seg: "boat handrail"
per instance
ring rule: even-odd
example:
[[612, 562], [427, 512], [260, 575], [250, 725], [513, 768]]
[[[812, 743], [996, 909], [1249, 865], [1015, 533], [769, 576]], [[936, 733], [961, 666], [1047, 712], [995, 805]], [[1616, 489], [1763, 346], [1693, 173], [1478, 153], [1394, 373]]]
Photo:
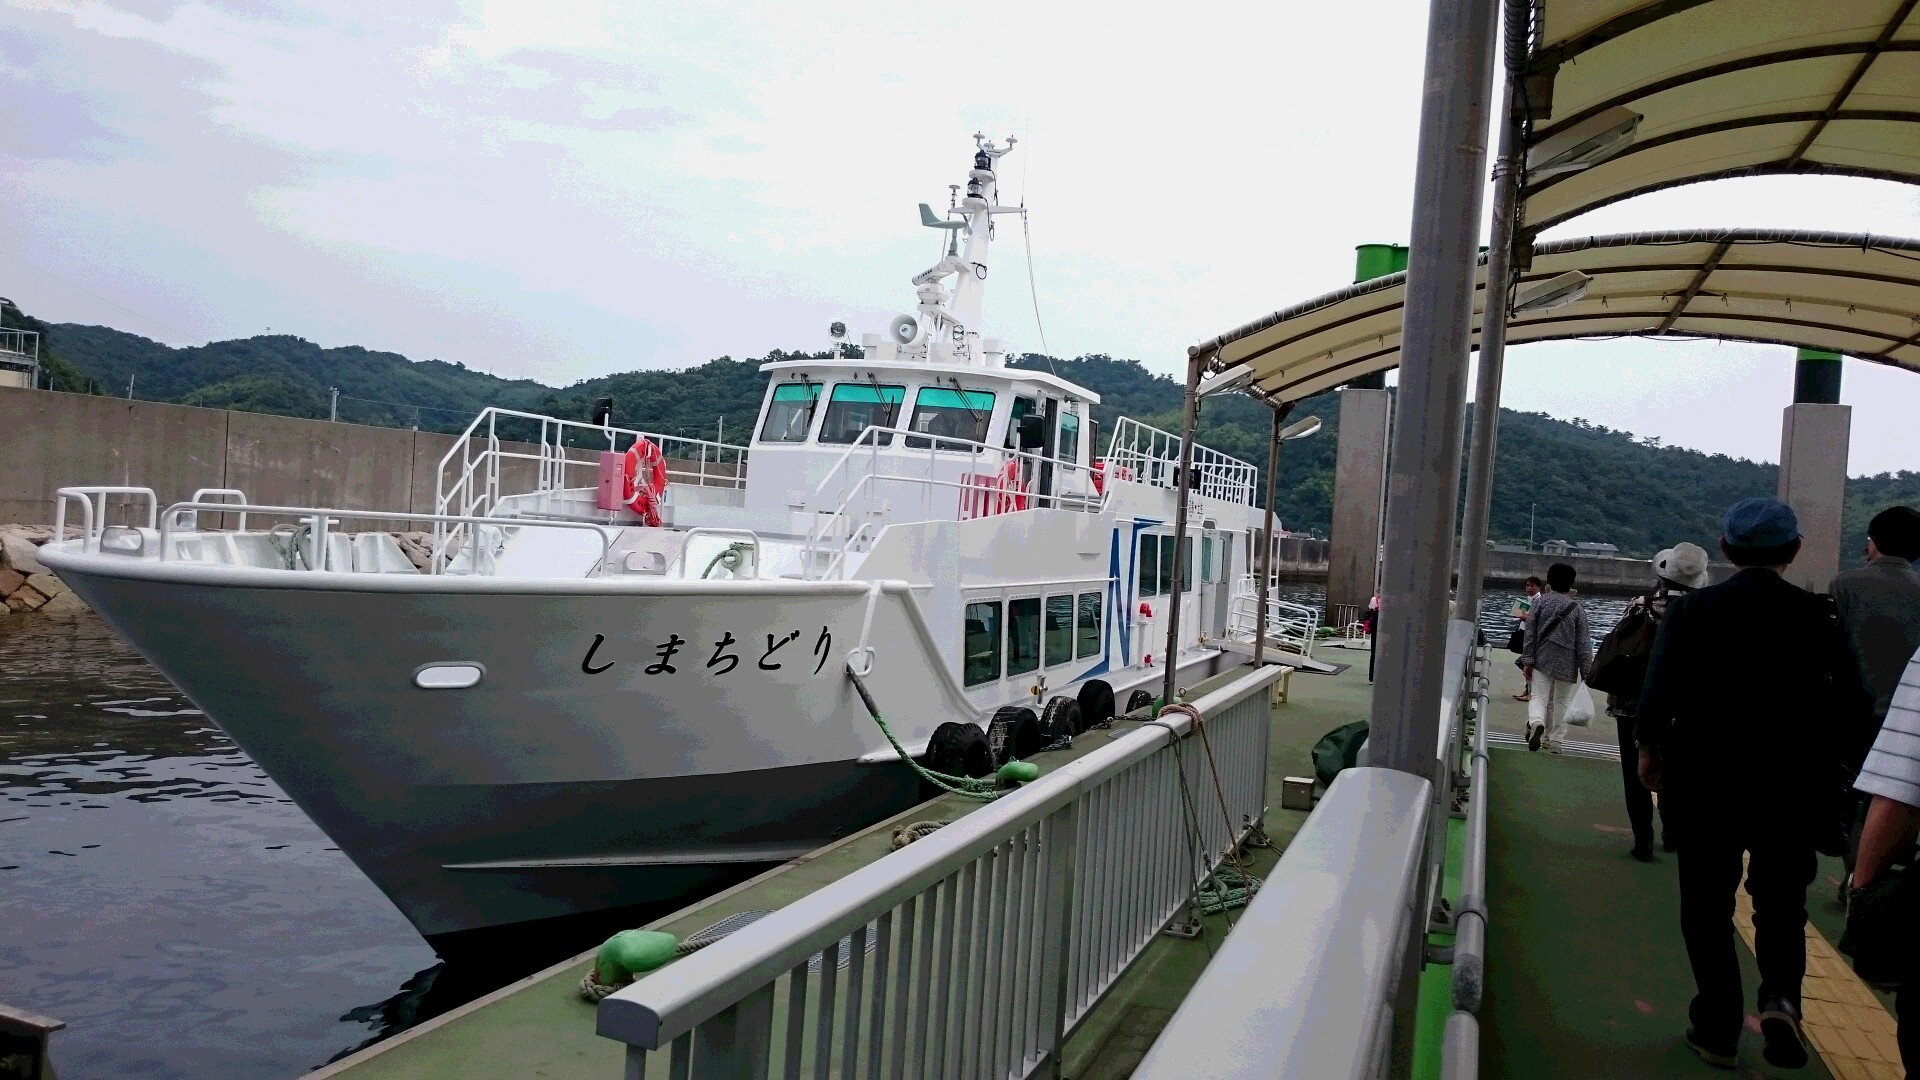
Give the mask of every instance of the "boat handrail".
[[[106, 497], [113, 495], [129, 495], [143, 497], [147, 505], [146, 528], [155, 529], [158, 510], [157, 494], [151, 488], [132, 486], [70, 486], [57, 489], [54, 541], [65, 540], [66, 509], [69, 500], [78, 502], [81, 508], [81, 534], [85, 551], [98, 552], [101, 536], [106, 527]], [[97, 496], [101, 500], [97, 512], [93, 500]]]
[[627, 1076], [644, 1076], [648, 1053], [670, 1047], [678, 1076], [792, 1075], [802, 1059], [890, 1060], [889, 1076], [958, 1075], [1017, 1075], [1056, 1069], [1067, 1037], [1182, 909], [1198, 881], [1256, 824], [1265, 808], [1270, 686], [1284, 669], [1265, 664], [1198, 698], [1227, 813], [1197, 813], [1184, 825], [1165, 816], [1180, 803], [1181, 784], [1204, 792], [1214, 784], [1206, 755], [1181, 745], [1195, 732], [1194, 718], [1174, 711], [1082, 757], [605, 998], [598, 1010], [597, 1033], [627, 1044]]
[[1258, 604], [1258, 579], [1256, 574], [1243, 574], [1238, 577], [1229, 599], [1229, 633], [1237, 638], [1243, 632], [1251, 642], [1263, 621], [1267, 639], [1310, 659], [1320, 626], [1320, 610], [1311, 606], [1287, 601], [1269, 592], [1264, 621], [1256, 611]]
[[[867, 494], [869, 515], [875, 479], [919, 485], [928, 493], [937, 488], [953, 487], [986, 495], [1016, 493], [1043, 505], [1091, 512], [1099, 510], [1099, 497], [1058, 493], [1060, 479], [1083, 473], [1091, 486], [1093, 469], [1073, 461], [962, 438], [907, 432], [879, 425], [868, 425], [842, 453], [818, 483], [806, 505], [815, 514], [805, 544], [807, 566], [814, 567], [829, 530], [846, 522], [849, 509], [859, 494]], [[1054, 467], [1054, 494], [1041, 495], [1021, 489], [1016, 492], [1003, 483], [979, 483], [981, 476], [994, 475], [1017, 462], [1023, 478], [1046, 466]], [[973, 479], [963, 482], [935, 479], [933, 473], [943, 454], [967, 456], [964, 475]], [[886, 461], [924, 463], [924, 473], [883, 473], [878, 470], [885, 438]], [[851, 529], [828, 565], [840, 567], [851, 545], [866, 529]], [[866, 474], [848, 482], [856, 450], [868, 449]], [[927, 447], [893, 447], [892, 438], [927, 438]], [[837, 479], [840, 485], [839, 500], [830, 511], [822, 509], [827, 500], [827, 490]], [[934, 519], [932, 504], [925, 501], [923, 519]], [[991, 462], [992, 474], [980, 472], [983, 457]], [[956, 504], [955, 517], [961, 519], [965, 509]]]
[[[478, 527], [515, 528], [557, 528], [592, 531], [601, 542], [601, 554], [586, 573], [605, 565], [610, 556], [613, 537], [620, 527], [589, 523], [489, 516], [427, 514], [385, 511], [217, 502], [198, 502], [190, 500], [169, 505], [159, 517], [159, 562], [172, 561], [174, 528], [182, 512], [212, 511], [305, 519], [311, 522], [311, 541], [306, 560], [309, 571], [324, 569], [327, 533], [332, 523], [347, 520], [402, 521], [444, 524], [451, 523], [472, 526], [471, 566], [479, 567]], [[430, 573], [438, 574], [443, 570], [439, 558], [432, 561]], [[60, 489], [63, 496], [76, 489]]]
[[[1181, 441], [1178, 435], [1123, 416], [1116, 421], [1103, 462], [1107, 479], [1123, 479], [1169, 489], [1176, 487]], [[1197, 496], [1252, 506], [1258, 481], [1258, 469], [1253, 465], [1195, 442], [1192, 463], [1196, 481], [1191, 489]], [[1132, 471], [1132, 476], [1118, 477], [1120, 467]]]
[[[215, 497], [232, 497], [236, 502], [244, 504], [250, 501], [243, 490], [238, 489], [220, 488], [201, 488], [195, 490], [189, 501], [197, 503], [216, 501]], [[242, 512], [238, 514], [237, 531], [246, 532], [247, 515]], [[188, 511], [192, 516], [191, 527], [197, 528], [197, 511]]]
[[[598, 461], [572, 457], [567, 440], [570, 434], [584, 434], [605, 440], [607, 452], [619, 449], [623, 436], [629, 445], [643, 438], [654, 443], [669, 462], [690, 460], [689, 453], [697, 447], [698, 472], [668, 469], [670, 479], [676, 470], [700, 486], [711, 486], [710, 480], [726, 480], [725, 486], [739, 488], [745, 485], [748, 447], [699, 438], [600, 425], [491, 405], [480, 412], [442, 456], [436, 472], [435, 510], [445, 515], [458, 498], [460, 512], [488, 518], [500, 501], [501, 460], [528, 460], [538, 464], [533, 488], [523, 494], [566, 490], [567, 470], [577, 468], [598, 470]], [[527, 421], [539, 425], [532, 441], [538, 448], [537, 454], [503, 448], [498, 424], [502, 419]], [[736, 464], [732, 476], [708, 473], [707, 466], [710, 456], [716, 466], [724, 463], [730, 452]], [[435, 527], [435, 549], [448, 547], [447, 529]], [[448, 471], [459, 460], [458, 476], [449, 481]], [[474, 443], [483, 438], [486, 446], [475, 455]], [[484, 481], [476, 482], [476, 471], [484, 469]]]

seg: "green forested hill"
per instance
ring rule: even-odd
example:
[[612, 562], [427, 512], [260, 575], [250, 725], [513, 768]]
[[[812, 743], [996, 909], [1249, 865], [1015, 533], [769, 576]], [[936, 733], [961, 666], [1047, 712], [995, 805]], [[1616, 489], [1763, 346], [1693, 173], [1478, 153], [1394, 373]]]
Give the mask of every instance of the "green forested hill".
[[[57, 389], [123, 395], [131, 377], [137, 398], [319, 418], [327, 416], [329, 387], [339, 388], [342, 421], [458, 432], [487, 404], [586, 420], [594, 398], [613, 397], [617, 424], [669, 433], [712, 437], [723, 421], [728, 442], [744, 442], [757, 413], [765, 382], [758, 365], [790, 354], [743, 360], [722, 357], [683, 371], [641, 371], [613, 374], [561, 387], [499, 377], [442, 360], [412, 361], [401, 355], [352, 347], [327, 349], [290, 335], [263, 336], [179, 349], [106, 327], [39, 323], [10, 306], [0, 309], [0, 322], [42, 330], [47, 368]], [[1491, 536], [1525, 541], [1532, 511], [1535, 540], [1607, 541], [1642, 555], [1683, 539], [1711, 545], [1722, 509], [1743, 496], [1776, 491], [1777, 466], [1668, 446], [1582, 421], [1502, 410]], [[1097, 355], [1064, 360], [1028, 354], [1015, 365], [1055, 372], [1102, 395], [1096, 415], [1106, 431], [1120, 414], [1170, 429], [1177, 428], [1180, 388], [1170, 377], [1151, 373], [1136, 362]], [[1326, 425], [1320, 435], [1287, 445], [1281, 466], [1279, 508], [1288, 528], [1325, 535], [1330, 520], [1338, 399], [1332, 392], [1301, 403], [1294, 416], [1318, 415]], [[1212, 447], [1264, 467], [1271, 414], [1244, 396], [1209, 399], [1202, 415], [1201, 439]], [[1920, 506], [1920, 471], [1850, 479], [1845, 560], [1856, 560], [1868, 517], [1896, 501]]]

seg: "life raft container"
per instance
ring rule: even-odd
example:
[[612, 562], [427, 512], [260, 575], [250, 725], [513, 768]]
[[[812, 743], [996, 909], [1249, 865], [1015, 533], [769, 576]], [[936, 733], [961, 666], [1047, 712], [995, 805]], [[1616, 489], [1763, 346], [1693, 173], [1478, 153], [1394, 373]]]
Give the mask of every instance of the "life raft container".
[[666, 462], [659, 448], [648, 439], [640, 438], [626, 452], [624, 459], [623, 501], [647, 526], [656, 527], [662, 523], [660, 504], [668, 483]]

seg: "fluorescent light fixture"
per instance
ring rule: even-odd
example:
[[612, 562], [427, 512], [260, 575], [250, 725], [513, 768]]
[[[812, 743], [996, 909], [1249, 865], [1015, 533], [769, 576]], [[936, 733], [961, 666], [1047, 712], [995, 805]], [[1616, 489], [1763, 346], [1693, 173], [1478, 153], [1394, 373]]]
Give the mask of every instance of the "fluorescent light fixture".
[[1576, 302], [1584, 297], [1591, 282], [1591, 276], [1577, 271], [1569, 271], [1519, 289], [1510, 313], [1541, 312]]
[[1253, 381], [1255, 374], [1250, 365], [1242, 365], [1229, 374], [1216, 375], [1212, 378], [1201, 381], [1196, 393], [1202, 397], [1233, 390], [1244, 387]]
[[1280, 437], [1282, 441], [1291, 441], [1307, 437], [1317, 433], [1322, 428], [1322, 420], [1316, 416], [1310, 416], [1285, 427], [1282, 431]]
[[1616, 154], [1632, 143], [1642, 117], [1628, 108], [1616, 106], [1542, 140], [1528, 151], [1527, 170], [1530, 179], [1581, 170], [1597, 164]]

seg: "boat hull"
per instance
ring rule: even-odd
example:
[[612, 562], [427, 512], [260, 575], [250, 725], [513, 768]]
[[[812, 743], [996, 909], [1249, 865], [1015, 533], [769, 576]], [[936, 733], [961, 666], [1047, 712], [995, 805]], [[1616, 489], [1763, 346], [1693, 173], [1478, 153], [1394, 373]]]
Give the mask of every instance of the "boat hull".
[[[858, 638], [866, 588], [839, 583], [784, 592], [771, 610], [766, 590], [670, 592], [359, 591], [347, 586], [286, 588], [160, 580], [100, 570], [53, 554], [64, 579], [256, 761], [427, 937], [682, 898], [741, 876], [743, 866], [785, 861], [909, 806], [919, 798], [919, 780], [903, 763], [859, 764], [860, 755], [884, 744], [844, 678], [844, 654]], [[922, 700], [925, 726], [947, 715], [906, 648], [873, 679], [884, 701]], [[414, 681], [421, 666], [450, 661], [474, 663], [486, 671], [480, 685], [463, 690], [422, 690]], [[914, 634], [901, 595], [875, 613], [875, 631], [899, 643]], [[707, 663], [730, 634], [737, 663]], [[664, 663], [656, 646], [677, 636], [689, 642]], [[811, 650], [823, 630], [833, 647]]]

